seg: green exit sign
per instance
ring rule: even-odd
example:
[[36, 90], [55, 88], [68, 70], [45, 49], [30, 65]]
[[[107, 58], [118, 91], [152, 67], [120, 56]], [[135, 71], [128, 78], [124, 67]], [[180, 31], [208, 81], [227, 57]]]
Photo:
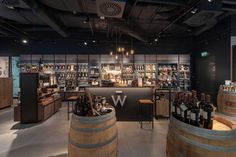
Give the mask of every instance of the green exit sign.
[[209, 56], [209, 52], [204, 51], [206, 52], [201, 52], [201, 57], [205, 57]]

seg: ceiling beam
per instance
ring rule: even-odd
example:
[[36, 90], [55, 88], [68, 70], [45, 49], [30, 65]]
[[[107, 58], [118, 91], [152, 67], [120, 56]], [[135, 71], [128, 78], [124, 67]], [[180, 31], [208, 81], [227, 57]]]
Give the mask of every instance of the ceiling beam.
[[167, 5], [180, 6], [189, 6], [183, 1], [185, 0], [138, 0], [138, 2], [152, 3], [163, 4]]
[[223, 3], [228, 4], [236, 5], [236, 1], [234, 0], [223, 0]]
[[23, 0], [32, 10], [34, 14], [40, 18], [54, 30], [60, 34], [60, 35], [64, 37], [68, 37], [69, 36], [68, 34], [65, 26], [53, 16], [50, 14], [48, 10], [44, 8], [44, 6], [40, 4], [40, 3], [35, 0]]

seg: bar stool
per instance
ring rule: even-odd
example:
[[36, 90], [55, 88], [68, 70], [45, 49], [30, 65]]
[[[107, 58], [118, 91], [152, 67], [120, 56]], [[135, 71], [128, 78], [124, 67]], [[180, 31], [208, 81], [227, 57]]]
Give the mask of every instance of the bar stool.
[[66, 99], [66, 100], [68, 104], [67, 107], [67, 116], [69, 121], [69, 114], [73, 112], [70, 111], [70, 101], [72, 105], [72, 109], [73, 107], [73, 103], [77, 101], [80, 97], [81, 96], [72, 96]]
[[[139, 113], [141, 128], [142, 128], [143, 117], [144, 118], [146, 119], [144, 120], [148, 119], [148, 121], [152, 123], [152, 128], [154, 128], [154, 124], [153, 115], [154, 104], [152, 100], [150, 99], [140, 99], [138, 100], [139, 108]], [[149, 110], [148, 115], [144, 115], [143, 111], [143, 107], [147, 107], [151, 109]]]

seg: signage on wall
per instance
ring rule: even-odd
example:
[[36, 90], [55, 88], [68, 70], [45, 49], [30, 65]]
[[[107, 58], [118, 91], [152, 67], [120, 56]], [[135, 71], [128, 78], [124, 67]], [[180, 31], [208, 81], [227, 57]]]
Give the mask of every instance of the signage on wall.
[[201, 57], [206, 57], [210, 55], [210, 53], [206, 51], [205, 52], [201, 52]]
[[0, 78], [5, 78], [9, 77], [9, 57], [0, 57]]
[[113, 103], [115, 107], [120, 103], [121, 107], [123, 107], [125, 103], [127, 97], [125, 94], [122, 98], [121, 95], [123, 92], [121, 91], [116, 91], [117, 97], [116, 95], [116, 99], [114, 95], [111, 96]]

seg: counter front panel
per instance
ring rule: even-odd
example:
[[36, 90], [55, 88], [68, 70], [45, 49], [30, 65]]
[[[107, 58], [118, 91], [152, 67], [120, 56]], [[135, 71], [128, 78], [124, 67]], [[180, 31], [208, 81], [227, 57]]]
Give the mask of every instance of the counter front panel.
[[123, 88], [113, 87], [91, 87], [86, 89], [88, 90], [88, 91], [97, 96], [103, 96], [107, 98], [107, 102], [114, 106], [116, 109], [117, 119], [120, 121], [138, 121], [139, 119], [139, 107], [138, 100], [141, 99], [145, 98], [149, 99], [153, 99], [153, 88], [149, 87], [127, 87]]

